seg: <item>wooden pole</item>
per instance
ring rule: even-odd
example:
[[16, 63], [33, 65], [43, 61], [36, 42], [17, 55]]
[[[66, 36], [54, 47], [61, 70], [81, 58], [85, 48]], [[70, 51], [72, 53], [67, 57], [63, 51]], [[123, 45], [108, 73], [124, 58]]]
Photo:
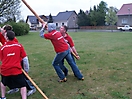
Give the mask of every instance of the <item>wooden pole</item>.
[[[47, 23], [43, 21], [37, 14], [28, 4], [25, 0], [22, 0], [22, 1], [29, 9], [38, 19], [41, 23], [45, 23], [45, 24]], [[72, 53], [76, 59], [78, 59], [74, 52], [72, 52]], [[46, 26], [47, 28], [47, 25]]]
[[48, 98], [42, 91], [35, 83], [23, 69], [22, 70], [22, 71], [24, 74], [31, 82], [35, 87], [41, 94], [45, 99], [49, 99]]
[[[27, 5], [29, 4], [24, 0], [21, 1], [29, 8], [29, 9], [37, 18], [41, 23], [45, 23], [44, 20], [41, 19], [38, 15], [30, 6], [31, 5]], [[34, 2], [33, 0], [32, 2]]]
[[72, 50], [71, 52], [76, 59], [78, 59], [78, 57]]

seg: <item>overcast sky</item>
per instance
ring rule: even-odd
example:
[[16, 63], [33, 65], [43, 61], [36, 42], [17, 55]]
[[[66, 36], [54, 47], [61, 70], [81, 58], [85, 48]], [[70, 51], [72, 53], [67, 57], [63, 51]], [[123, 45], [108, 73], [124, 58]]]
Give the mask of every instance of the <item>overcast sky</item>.
[[[89, 10], [91, 6], [92, 10], [93, 8], [93, 6], [96, 5], [96, 6], [99, 5], [99, 4], [102, 0], [25, 0], [35, 12], [39, 15], [44, 15], [49, 16], [51, 12], [52, 17], [53, 16], [56, 16], [59, 12], [63, 12], [67, 10], [70, 11], [71, 11], [75, 10], [77, 14], [78, 12], [79, 14], [80, 9], [84, 11]], [[132, 3], [132, 0], [103, 0], [103, 1], [107, 3], [108, 7], [112, 6], [118, 8], [116, 9], [120, 9], [123, 4]], [[21, 11], [22, 17], [25, 20], [28, 14], [29, 15], [33, 15], [31, 11], [23, 4], [25, 3], [22, 3]]]

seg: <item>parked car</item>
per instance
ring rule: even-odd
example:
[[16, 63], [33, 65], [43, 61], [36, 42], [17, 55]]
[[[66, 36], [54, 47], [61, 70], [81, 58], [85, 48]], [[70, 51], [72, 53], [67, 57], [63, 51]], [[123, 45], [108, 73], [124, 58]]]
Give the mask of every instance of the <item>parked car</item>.
[[123, 27], [117, 27], [118, 30], [125, 31], [132, 31], [132, 27], [128, 25], [124, 25]]

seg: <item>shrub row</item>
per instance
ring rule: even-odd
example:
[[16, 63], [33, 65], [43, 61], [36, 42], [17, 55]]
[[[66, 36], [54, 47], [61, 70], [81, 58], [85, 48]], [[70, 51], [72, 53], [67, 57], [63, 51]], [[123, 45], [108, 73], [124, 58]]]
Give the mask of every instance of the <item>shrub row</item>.
[[5, 24], [8, 24], [12, 26], [13, 30], [14, 31], [16, 36], [19, 36], [28, 34], [30, 29], [28, 24], [23, 22], [17, 22], [19, 23], [13, 22], [9, 22], [4, 24], [3, 23], [3, 27]]

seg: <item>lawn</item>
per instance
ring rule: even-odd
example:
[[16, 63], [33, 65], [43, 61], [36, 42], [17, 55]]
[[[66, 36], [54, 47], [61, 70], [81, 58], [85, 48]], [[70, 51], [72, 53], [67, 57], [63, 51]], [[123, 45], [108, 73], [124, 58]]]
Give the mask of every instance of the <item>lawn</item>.
[[[58, 77], [52, 65], [52, 61], [55, 55], [55, 53], [52, 45], [50, 41], [39, 37], [39, 33], [37, 32], [30, 32], [28, 35], [17, 37], [20, 43], [22, 43], [28, 55], [30, 62], [30, 68], [29, 75], [34, 81], [38, 86], [45, 94], [49, 99], [132, 99], [132, 44], [132, 32], [117, 32], [119, 33], [113, 32], [114, 33], [108, 32], [73, 32], [69, 32], [69, 34], [73, 38], [75, 45], [76, 48], [81, 58], [81, 59], [76, 61], [78, 66], [85, 78], [85, 80], [84, 81], [80, 81], [76, 78], [74, 76], [69, 65], [65, 62], [66, 67], [70, 70], [67, 77], [68, 81], [63, 83], [56, 82], [58, 81]], [[36, 93], [29, 97], [27, 98], [30, 99], [43, 99], [42, 95], [37, 91]], [[6, 95], [8, 99], [20, 99], [20, 93], [16, 93], [11, 95]]]

